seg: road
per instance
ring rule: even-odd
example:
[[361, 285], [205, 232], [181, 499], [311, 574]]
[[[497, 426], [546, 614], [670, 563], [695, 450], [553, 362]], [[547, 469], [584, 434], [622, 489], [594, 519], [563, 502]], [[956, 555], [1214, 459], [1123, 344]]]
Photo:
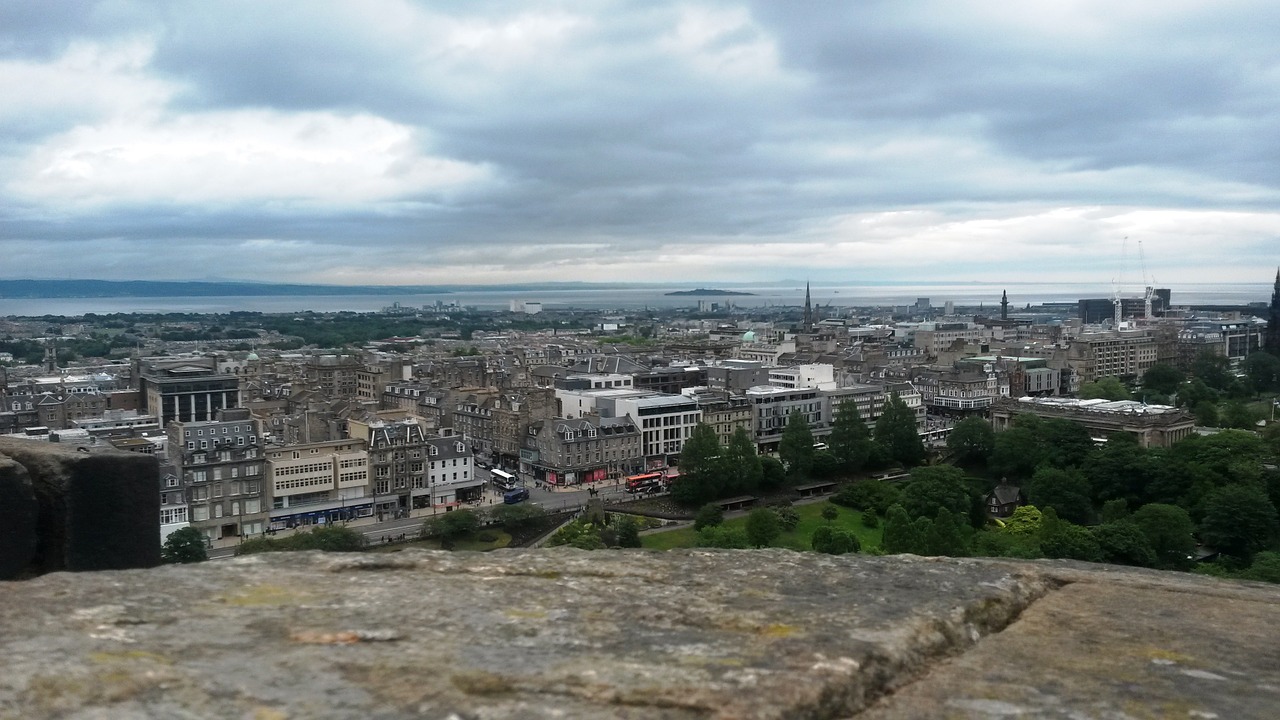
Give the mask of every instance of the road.
[[[347, 526], [360, 532], [370, 544], [379, 544], [383, 538], [393, 538], [401, 535], [416, 536], [425, 521], [444, 512], [433, 513], [429, 510], [417, 510], [412, 517], [390, 519], [379, 522], [372, 517], [353, 521]], [[579, 490], [553, 490], [529, 484], [530, 502], [537, 504], [549, 512], [556, 512], [585, 505], [590, 496], [586, 488]], [[626, 492], [624, 486], [601, 483], [599, 487], [599, 497], [607, 502], [633, 499], [632, 495]], [[502, 494], [487, 488], [483, 503], [463, 507], [469, 509], [482, 510], [502, 505]], [[222, 559], [234, 556], [236, 543], [232, 541], [208, 550], [209, 559]]]

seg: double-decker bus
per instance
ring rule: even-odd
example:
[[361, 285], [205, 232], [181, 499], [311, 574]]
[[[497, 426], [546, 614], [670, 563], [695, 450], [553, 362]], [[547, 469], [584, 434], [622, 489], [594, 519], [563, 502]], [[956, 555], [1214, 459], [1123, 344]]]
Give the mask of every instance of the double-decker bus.
[[630, 476], [626, 478], [626, 492], [630, 493], [655, 492], [663, 489], [664, 485], [664, 473], [661, 471], [653, 472]]
[[518, 479], [512, 474], [502, 470], [495, 468], [491, 470], [491, 484], [494, 488], [504, 492], [514, 489], [519, 485]]

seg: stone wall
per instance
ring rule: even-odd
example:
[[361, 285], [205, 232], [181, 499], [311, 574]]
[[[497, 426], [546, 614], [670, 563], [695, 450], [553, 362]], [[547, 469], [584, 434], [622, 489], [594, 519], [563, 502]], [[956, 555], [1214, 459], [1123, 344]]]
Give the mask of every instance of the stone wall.
[[786, 551], [582, 551], [560, 548], [471, 554], [407, 550], [392, 554], [279, 553], [143, 570], [49, 575], [0, 586], [0, 720], [55, 718], [172, 718], [517, 720], [527, 718], [663, 720], [901, 718], [1274, 718], [1280, 703], [1280, 588], [1180, 574], [1071, 563], [913, 557], [832, 556]]
[[83, 452], [74, 447], [47, 442], [0, 438], [0, 580], [31, 576], [61, 570], [80, 571], [153, 567], [160, 563], [158, 461], [149, 455], [112, 451]]

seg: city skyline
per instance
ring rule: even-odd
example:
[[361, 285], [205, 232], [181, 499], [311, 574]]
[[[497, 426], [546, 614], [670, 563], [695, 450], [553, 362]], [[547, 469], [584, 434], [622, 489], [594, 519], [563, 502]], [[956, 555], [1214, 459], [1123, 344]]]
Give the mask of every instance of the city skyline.
[[1278, 260], [1280, 60], [1272, 38], [1280, 7], [1265, 3], [1070, 3], [1024, 8], [1001, 3], [829, 6], [734, 2], [556, 3], [532, 9], [485, 3], [442, 5], [387, 2], [238, 4], [95, 2], [0, 6], [0, 278], [215, 279], [332, 284], [490, 284], [558, 281], [740, 284], [802, 278], [819, 283], [929, 280], [995, 282], [1011, 277], [1136, 286], [1145, 274], [1157, 284], [1269, 282]]

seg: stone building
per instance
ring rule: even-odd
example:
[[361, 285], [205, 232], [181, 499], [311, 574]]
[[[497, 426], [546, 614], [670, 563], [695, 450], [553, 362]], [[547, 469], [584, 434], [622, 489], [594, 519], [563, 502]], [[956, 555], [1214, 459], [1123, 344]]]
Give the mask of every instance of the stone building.
[[190, 523], [212, 541], [230, 537], [243, 537], [262, 533], [266, 529], [268, 501], [263, 480], [263, 455], [259, 442], [261, 427], [247, 409], [222, 409], [211, 421], [172, 422], [166, 427], [168, 460], [173, 465], [186, 493]]
[[217, 373], [216, 358], [194, 357], [171, 358], [158, 357], [136, 359], [133, 376], [138, 388], [142, 412], [157, 416], [163, 428], [171, 421], [184, 422], [211, 422], [220, 410], [240, 407], [239, 377]]
[[536, 481], [557, 485], [600, 481], [638, 472], [645, 467], [641, 431], [630, 417], [601, 418], [594, 415], [575, 419], [559, 418], [535, 421], [529, 426], [521, 454], [521, 471], [532, 474]]
[[487, 477], [477, 469], [471, 449], [456, 435], [440, 437], [431, 437], [427, 439], [425, 456], [426, 474], [414, 476], [411, 492], [411, 502], [414, 509], [432, 508], [436, 510], [451, 511], [464, 504], [478, 502], [482, 496]]
[[1029, 413], [1040, 417], [1072, 420], [1085, 426], [1095, 437], [1103, 438], [1113, 433], [1122, 432], [1135, 435], [1142, 447], [1168, 447], [1194, 432], [1195, 418], [1180, 408], [1161, 405], [1149, 405], [1134, 401], [1108, 401], [1100, 399], [1084, 400], [1056, 397], [1022, 397], [1001, 399], [991, 408], [991, 422], [997, 432], [1007, 429], [1018, 414]]
[[329, 397], [335, 399], [357, 397], [359, 388], [358, 375], [365, 368], [357, 357], [349, 355], [330, 355], [313, 355], [308, 357], [304, 368], [306, 381]]
[[374, 511], [366, 443], [361, 439], [346, 439], [265, 448], [265, 478], [270, 498], [270, 528], [275, 530], [301, 526], [342, 522], [372, 515]]
[[1068, 351], [1068, 363], [1082, 382], [1092, 382], [1104, 377], [1139, 377], [1157, 361], [1157, 342], [1150, 330], [1120, 330], [1081, 334], [1071, 341]]

